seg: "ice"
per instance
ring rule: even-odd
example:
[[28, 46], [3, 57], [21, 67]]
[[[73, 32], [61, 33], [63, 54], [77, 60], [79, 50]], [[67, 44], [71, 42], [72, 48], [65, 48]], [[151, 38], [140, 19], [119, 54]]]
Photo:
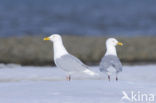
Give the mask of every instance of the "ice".
[[[76, 75], [71, 76], [73, 77], [71, 81], [66, 81], [64, 77], [68, 74], [61, 70], [54, 67], [39, 67], [27, 66], [23, 67], [23, 66], [12, 67], [4, 66], [0, 70], [0, 103], [128, 103], [130, 102], [125, 102], [121, 100], [122, 96], [123, 96], [122, 91], [124, 91], [129, 94], [131, 91], [135, 91], [135, 92], [139, 91], [142, 93], [149, 93], [156, 94], [156, 79], [155, 81], [156, 75], [155, 76], [156, 69], [156, 65], [143, 65], [141, 66], [124, 66], [123, 71], [119, 76], [119, 80], [120, 81], [116, 82], [113, 77], [112, 80], [109, 82], [104, 74], [100, 74], [102, 78], [92, 78], [94, 77], [89, 78], [83, 77], [83, 75]], [[99, 72], [97, 67], [91, 67], [91, 69], [95, 71], [95, 72]], [[144, 101], [142, 102], [137, 102], [140, 103], [147, 103]], [[150, 103], [154, 103], [156, 102], [152, 102]]]

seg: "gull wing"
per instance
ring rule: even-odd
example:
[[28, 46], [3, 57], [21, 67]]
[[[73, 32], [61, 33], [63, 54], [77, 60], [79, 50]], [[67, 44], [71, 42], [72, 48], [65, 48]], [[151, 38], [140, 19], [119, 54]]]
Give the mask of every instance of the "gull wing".
[[115, 68], [117, 73], [122, 71], [122, 65], [118, 57], [113, 55], [106, 55], [108, 56], [104, 56], [101, 61], [100, 64], [100, 71], [103, 72], [107, 72], [108, 70], [107, 69], [111, 66]]
[[77, 58], [76, 57], [69, 54], [67, 55], [65, 55], [55, 60], [55, 62], [58, 68], [59, 67], [61, 69], [62, 69], [68, 72], [82, 72], [86, 70], [87, 68], [88, 70], [88, 66], [87, 66], [84, 64]]

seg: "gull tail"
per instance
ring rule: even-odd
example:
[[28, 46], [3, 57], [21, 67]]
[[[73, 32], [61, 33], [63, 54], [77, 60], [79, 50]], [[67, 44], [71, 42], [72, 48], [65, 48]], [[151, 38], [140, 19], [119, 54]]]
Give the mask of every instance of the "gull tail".
[[98, 74], [88, 69], [87, 69], [83, 71], [84, 73], [89, 75], [92, 76], [100, 76]]

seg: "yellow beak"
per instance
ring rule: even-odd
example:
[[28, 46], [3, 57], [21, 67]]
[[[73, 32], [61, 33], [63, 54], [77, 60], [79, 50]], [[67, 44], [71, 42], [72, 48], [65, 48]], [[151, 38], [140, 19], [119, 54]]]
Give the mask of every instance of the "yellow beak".
[[123, 43], [119, 42], [118, 41], [117, 45], [123, 46]]
[[50, 38], [48, 37], [46, 37], [42, 40], [50, 40]]

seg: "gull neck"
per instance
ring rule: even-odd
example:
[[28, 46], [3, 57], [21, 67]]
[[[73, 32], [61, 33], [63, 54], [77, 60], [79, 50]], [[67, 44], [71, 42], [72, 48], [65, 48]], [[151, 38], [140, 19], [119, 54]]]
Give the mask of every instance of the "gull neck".
[[53, 44], [54, 52], [54, 59], [60, 58], [62, 56], [68, 54], [68, 53], [63, 44], [62, 40], [57, 40], [59, 41], [55, 41]]
[[117, 56], [116, 47], [111, 45], [106, 45], [106, 51], [105, 55], [112, 55]]

